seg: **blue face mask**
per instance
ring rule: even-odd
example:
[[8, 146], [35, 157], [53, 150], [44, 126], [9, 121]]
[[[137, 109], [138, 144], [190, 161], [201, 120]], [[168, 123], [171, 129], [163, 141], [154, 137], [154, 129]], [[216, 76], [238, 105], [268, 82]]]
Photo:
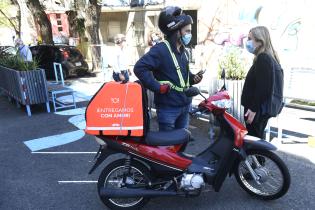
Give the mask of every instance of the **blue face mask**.
[[192, 36], [192, 34], [188, 33], [190, 34], [186, 34], [182, 36], [181, 35], [181, 39], [184, 45], [188, 45], [190, 43]]
[[248, 51], [249, 52], [253, 54], [254, 54], [255, 48], [253, 44], [253, 41], [252, 40], [248, 40], [246, 43], [246, 48]]

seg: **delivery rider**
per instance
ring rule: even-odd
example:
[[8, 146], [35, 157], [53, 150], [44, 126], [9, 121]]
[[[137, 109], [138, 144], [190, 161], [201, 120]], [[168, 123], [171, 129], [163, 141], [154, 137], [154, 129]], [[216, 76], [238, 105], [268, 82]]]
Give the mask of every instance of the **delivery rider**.
[[191, 31], [191, 26], [193, 23], [191, 16], [184, 14], [180, 7], [170, 7], [170, 6], [163, 9], [159, 15], [158, 26], [165, 36], [165, 40], [153, 46], [150, 51], [138, 60], [134, 67], [134, 73], [144, 85], [147, 88], [151, 90], [155, 93], [154, 101], [157, 109], [157, 114], [159, 126], [159, 130], [163, 131], [184, 128], [188, 128], [189, 120], [189, 111], [191, 104], [192, 98], [186, 96], [183, 90], [188, 87], [201, 81], [202, 77], [202, 73], [192, 74], [189, 70], [189, 65], [188, 54], [184, 47], [189, 44], [192, 36]]

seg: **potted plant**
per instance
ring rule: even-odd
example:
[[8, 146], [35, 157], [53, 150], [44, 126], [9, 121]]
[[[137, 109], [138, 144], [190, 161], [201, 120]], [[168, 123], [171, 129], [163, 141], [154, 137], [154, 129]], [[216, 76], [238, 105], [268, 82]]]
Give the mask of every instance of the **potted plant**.
[[16, 56], [5, 55], [0, 58], [0, 89], [8, 96], [16, 100], [18, 107], [20, 103], [21, 104], [26, 106], [27, 113], [30, 117], [31, 115], [30, 105], [37, 104], [46, 103], [47, 112], [50, 112], [48, 96], [46, 80], [45, 71], [42, 69], [38, 69], [38, 63], [36, 60], [31, 62], [27, 62], [23, 61], [20, 57]]
[[244, 113], [243, 108], [241, 105], [241, 95], [245, 77], [246, 77], [248, 69], [250, 68], [250, 60], [247, 55], [242, 48], [237, 47], [233, 46], [229, 46], [226, 50], [223, 56], [219, 60], [219, 69], [218, 74], [220, 78], [223, 68], [225, 71], [226, 87], [233, 101], [233, 105], [230, 110], [230, 113], [239, 120], [243, 122], [243, 115]]

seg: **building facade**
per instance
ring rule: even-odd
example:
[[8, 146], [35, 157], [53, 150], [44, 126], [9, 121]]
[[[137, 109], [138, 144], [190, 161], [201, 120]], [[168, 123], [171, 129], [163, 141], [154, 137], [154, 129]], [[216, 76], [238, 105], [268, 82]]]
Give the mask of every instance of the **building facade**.
[[148, 46], [147, 42], [150, 32], [159, 30], [157, 25], [159, 13], [163, 7], [174, 5], [181, 7], [185, 13], [192, 16], [194, 23], [192, 27], [192, 31], [193, 37], [191, 43], [192, 48], [214, 38], [214, 34], [222, 28], [233, 28], [238, 22], [238, 4], [231, 0], [214, 0], [210, 1], [198, 0], [193, 1], [183, 0], [167, 0], [163, 1], [132, 1], [137, 6], [125, 4], [121, 1], [103, 1], [100, 23], [101, 42], [109, 46], [113, 45], [113, 39], [115, 35], [121, 33], [126, 34], [129, 46], [132, 50], [133, 60], [137, 60], [144, 52]]

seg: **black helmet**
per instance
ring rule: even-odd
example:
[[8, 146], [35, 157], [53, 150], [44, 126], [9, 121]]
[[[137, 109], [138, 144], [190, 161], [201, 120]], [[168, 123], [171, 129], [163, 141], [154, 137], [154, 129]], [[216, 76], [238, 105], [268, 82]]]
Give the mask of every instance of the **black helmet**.
[[176, 6], [169, 6], [167, 7], [166, 7], [161, 11], [159, 16], [158, 23], [159, 28], [165, 35], [169, 35], [172, 32], [182, 28], [183, 27], [189, 24], [193, 24], [193, 21], [190, 15], [187, 15], [182, 12], [182, 9]]

